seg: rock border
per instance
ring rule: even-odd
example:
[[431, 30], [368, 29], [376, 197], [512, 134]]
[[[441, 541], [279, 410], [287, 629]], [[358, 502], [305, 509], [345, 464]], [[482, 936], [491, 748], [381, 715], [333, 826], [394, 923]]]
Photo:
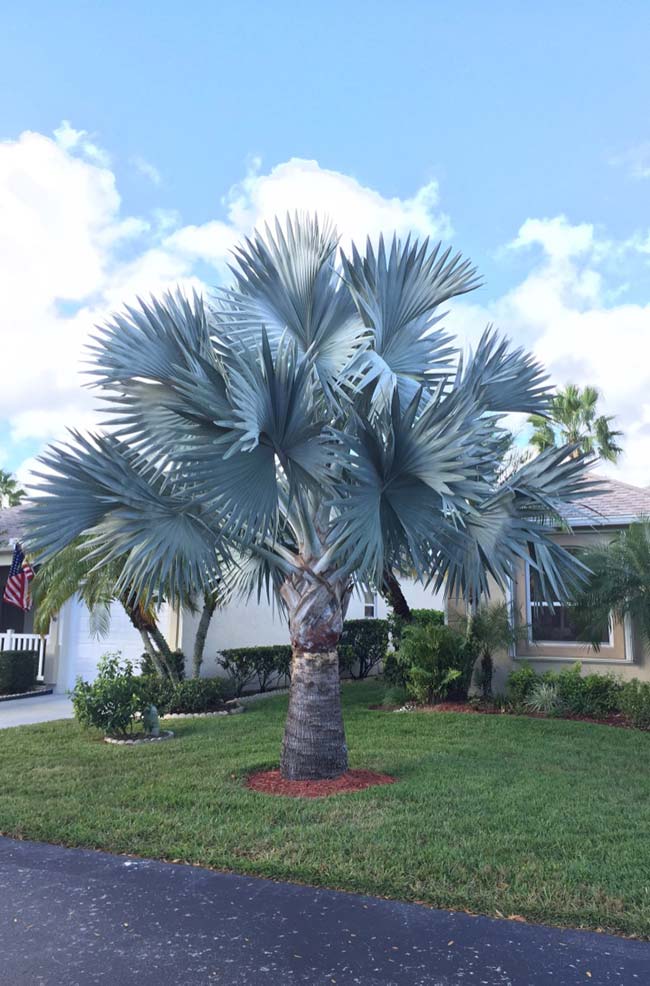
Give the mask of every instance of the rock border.
[[193, 712], [181, 713], [168, 713], [160, 717], [161, 721], [169, 719], [190, 718], [205, 718], [218, 716], [223, 717], [243, 713], [245, 710], [244, 706], [239, 704], [230, 709], [223, 709], [214, 711], [191, 713]]
[[44, 695], [49, 695], [53, 694], [54, 686], [44, 686], [35, 688], [30, 691], [0, 695], [0, 702], [12, 700], [23, 699]]
[[154, 743], [169, 740], [174, 738], [174, 732], [170, 730], [166, 730], [158, 736], [144, 736], [131, 739], [123, 739], [107, 736], [103, 738], [104, 742], [112, 745], [129, 746], [141, 745], [149, 743]]

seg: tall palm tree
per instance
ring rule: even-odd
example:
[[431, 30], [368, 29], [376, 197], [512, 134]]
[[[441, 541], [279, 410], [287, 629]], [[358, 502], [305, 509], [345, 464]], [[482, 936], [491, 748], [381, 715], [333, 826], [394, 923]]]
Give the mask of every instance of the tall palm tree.
[[234, 283], [209, 300], [172, 294], [127, 308], [102, 329], [93, 346], [96, 384], [107, 398], [112, 431], [89, 438], [73, 432], [70, 444], [52, 447], [45, 455], [41, 494], [30, 509], [31, 546], [46, 558], [84, 532], [97, 559], [125, 558], [118, 585], [147, 599], [157, 593], [179, 600], [219, 578], [230, 594], [274, 594], [287, 614], [293, 651], [291, 689], [281, 759], [282, 776], [291, 779], [334, 777], [348, 769], [336, 649], [354, 582], [377, 588], [386, 570], [477, 599], [486, 593], [490, 577], [503, 587], [524, 558], [530, 560], [550, 598], [566, 598], [582, 570], [578, 562], [549, 538], [547, 521], [564, 501], [594, 491], [585, 476], [583, 457], [570, 458], [572, 447], [548, 450], [498, 484], [504, 437], [503, 418], [508, 412], [545, 413], [551, 396], [541, 367], [523, 350], [512, 350], [489, 326], [472, 354], [461, 358], [440, 326], [439, 305], [478, 286], [474, 268], [459, 255], [409, 239], [339, 254], [336, 234], [330, 224], [299, 217], [255, 233], [235, 250], [232, 267]]
[[613, 416], [598, 415], [599, 391], [591, 386], [579, 387], [573, 384], [569, 384], [551, 399], [549, 412], [545, 415], [533, 414], [527, 419], [534, 428], [530, 443], [541, 451], [564, 444], [573, 444], [585, 454], [595, 453], [603, 460], [614, 462], [623, 450], [617, 443], [623, 432], [611, 428]]
[[10, 473], [0, 469], [0, 508], [17, 506], [26, 495], [26, 492], [20, 486], [16, 478]]
[[607, 626], [611, 615], [621, 621], [629, 614], [646, 643], [650, 644], [650, 519], [643, 518], [628, 527], [616, 533], [610, 541], [597, 544], [581, 552], [581, 559], [592, 573], [575, 600], [574, 617], [582, 639], [589, 640], [598, 649], [603, 638], [603, 628]]

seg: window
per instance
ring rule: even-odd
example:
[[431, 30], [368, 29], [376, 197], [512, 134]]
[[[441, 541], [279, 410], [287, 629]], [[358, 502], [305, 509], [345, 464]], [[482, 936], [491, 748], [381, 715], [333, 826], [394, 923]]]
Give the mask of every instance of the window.
[[[540, 588], [539, 579], [536, 572], [531, 568], [528, 573], [527, 595], [528, 595], [530, 633], [532, 642], [553, 643], [590, 643], [581, 639], [575, 626], [571, 621], [571, 609], [557, 602], [552, 606], [545, 600]], [[601, 629], [600, 643], [607, 645], [611, 643], [610, 631], [612, 627], [608, 624]]]
[[364, 593], [364, 618], [374, 619], [376, 615], [376, 595], [368, 592]]

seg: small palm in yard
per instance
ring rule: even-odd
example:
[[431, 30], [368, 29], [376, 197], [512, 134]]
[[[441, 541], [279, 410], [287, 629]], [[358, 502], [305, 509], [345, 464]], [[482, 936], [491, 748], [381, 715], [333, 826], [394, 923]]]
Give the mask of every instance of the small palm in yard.
[[599, 392], [596, 388], [589, 386], [581, 388], [570, 383], [553, 397], [550, 404], [550, 415], [533, 414], [528, 419], [533, 428], [531, 444], [541, 451], [567, 443], [574, 444], [586, 454], [596, 453], [603, 460], [615, 462], [622, 450], [617, 441], [623, 433], [612, 428], [613, 416], [598, 414]]
[[478, 286], [474, 269], [461, 256], [406, 239], [337, 255], [337, 238], [330, 224], [299, 218], [255, 234], [238, 247], [233, 258], [233, 286], [209, 300], [168, 295], [117, 314], [101, 333], [93, 349], [95, 378], [107, 400], [111, 432], [90, 438], [75, 433], [71, 444], [50, 449], [44, 457], [43, 493], [31, 509], [31, 544], [47, 558], [84, 533], [98, 564], [124, 557], [120, 585], [145, 599], [160, 594], [179, 601], [219, 579], [233, 593], [273, 592], [288, 616], [293, 651], [291, 689], [281, 761], [283, 776], [290, 779], [332, 778], [347, 770], [336, 648], [354, 582], [379, 586], [387, 572], [399, 577], [415, 572], [422, 581], [479, 599], [492, 577], [502, 587], [523, 558], [530, 560], [550, 598], [566, 598], [582, 570], [578, 562], [548, 538], [547, 522], [564, 502], [591, 491], [573, 446], [548, 450], [498, 483], [507, 433], [500, 423], [508, 412], [546, 413], [551, 395], [541, 368], [526, 352], [511, 349], [488, 328], [469, 357], [461, 359], [440, 325], [439, 305]]
[[598, 649], [603, 638], [603, 631], [612, 616], [621, 622], [628, 614], [646, 642], [650, 645], [650, 520], [642, 519], [614, 535], [609, 542], [604, 541], [584, 551], [580, 558], [592, 573], [575, 600], [575, 619], [583, 639], [593, 641], [593, 646]]

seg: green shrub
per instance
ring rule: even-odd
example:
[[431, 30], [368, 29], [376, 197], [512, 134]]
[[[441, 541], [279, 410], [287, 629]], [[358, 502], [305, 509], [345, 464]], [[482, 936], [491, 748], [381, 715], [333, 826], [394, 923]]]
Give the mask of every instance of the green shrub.
[[650, 729], [650, 682], [642, 682], [637, 679], [632, 679], [622, 685], [619, 697], [619, 704], [620, 710], [634, 726], [640, 729]]
[[537, 673], [529, 664], [525, 663], [518, 668], [510, 673], [506, 686], [508, 700], [515, 706], [518, 707], [525, 705], [527, 699], [535, 686], [542, 680], [542, 676]]
[[[177, 650], [172, 653], [172, 666], [179, 680], [183, 680], [185, 676], [185, 657], [182, 651]], [[141, 673], [144, 675], [159, 675], [149, 655], [145, 652], [142, 656], [141, 661]]]
[[527, 697], [524, 703], [527, 708], [534, 712], [552, 715], [558, 713], [561, 709], [561, 703], [558, 694], [558, 688], [557, 684], [551, 681], [538, 680], [529, 692]]
[[359, 619], [345, 621], [338, 649], [340, 671], [348, 674], [355, 679], [365, 679], [372, 670], [386, 658], [389, 635], [388, 621], [381, 619]]
[[99, 661], [97, 679], [92, 683], [85, 682], [79, 677], [71, 694], [75, 717], [83, 726], [99, 728], [106, 736], [120, 736], [132, 730], [136, 716], [150, 703], [146, 697], [146, 692], [141, 686], [141, 678], [135, 675], [132, 664], [129, 660], [122, 661], [120, 653], [106, 653]]
[[413, 623], [422, 624], [431, 624], [436, 626], [440, 626], [444, 625], [444, 612], [440, 610], [415, 608], [411, 610], [412, 619], [412, 623], [404, 621], [403, 618], [392, 612], [388, 617], [387, 622], [392, 643], [395, 650], [399, 648], [403, 631]]
[[174, 713], [199, 713], [213, 711], [221, 707], [227, 696], [225, 682], [218, 678], [186, 679], [176, 685], [173, 689], [168, 711]]
[[38, 668], [38, 655], [36, 651], [12, 650], [0, 651], [0, 694], [15, 694], [28, 691], [35, 687]]
[[400, 648], [395, 657], [396, 664], [403, 675], [407, 692], [415, 701], [428, 703], [448, 697], [454, 699], [466, 699], [472, 675], [474, 656], [468, 649], [464, 637], [450, 628], [430, 622], [412, 624], [403, 630]]
[[224, 650], [221, 654], [220, 664], [228, 674], [234, 695], [240, 696], [248, 685], [257, 680], [261, 692], [265, 691], [273, 677], [285, 681], [290, 676], [291, 656], [291, 645], [272, 645], [260, 647], [248, 647]]
[[163, 715], [170, 711], [173, 704], [174, 694], [177, 687], [168, 677], [162, 678], [156, 673], [138, 676], [137, 686], [144, 701], [155, 706], [159, 714]]
[[593, 674], [582, 677], [580, 663], [562, 671], [557, 675], [557, 687], [558, 697], [563, 708], [567, 713], [597, 718], [604, 717], [618, 710], [622, 685], [614, 676]]

